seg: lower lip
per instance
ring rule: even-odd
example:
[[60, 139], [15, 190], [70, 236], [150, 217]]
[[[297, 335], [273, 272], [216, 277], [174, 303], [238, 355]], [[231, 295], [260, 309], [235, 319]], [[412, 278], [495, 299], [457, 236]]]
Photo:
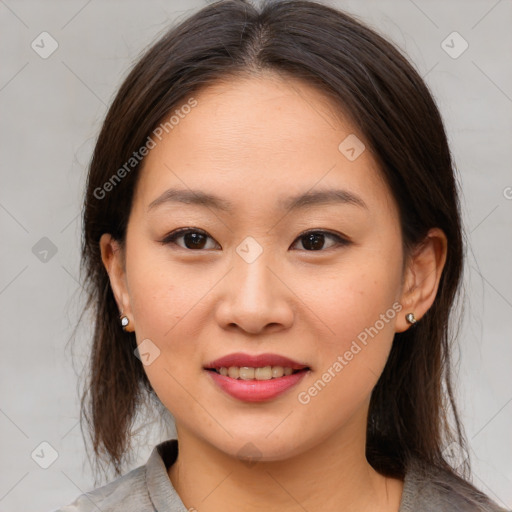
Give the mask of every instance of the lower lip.
[[228, 394], [237, 399], [248, 402], [259, 402], [269, 400], [275, 398], [299, 383], [309, 370], [303, 370], [290, 375], [285, 376], [268, 380], [249, 380], [235, 379], [225, 376], [213, 371], [205, 370], [219, 387]]

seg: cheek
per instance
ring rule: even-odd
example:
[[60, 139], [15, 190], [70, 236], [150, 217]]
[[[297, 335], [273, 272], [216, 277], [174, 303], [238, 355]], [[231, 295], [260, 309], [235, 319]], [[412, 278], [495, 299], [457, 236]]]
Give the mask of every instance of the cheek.
[[187, 313], [200, 298], [194, 284], [197, 279], [178, 265], [171, 263], [170, 258], [166, 258], [166, 252], [151, 241], [142, 238], [138, 241], [134, 238], [127, 255], [126, 267], [131, 306], [135, 321], [137, 333], [150, 338], [161, 339], [171, 335], [175, 326], [184, 318]]
[[187, 273], [171, 264], [164, 251], [152, 246], [146, 239], [138, 244], [134, 241], [131, 246], [131, 252], [127, 252], [126, 266], [132, 313], [134, 318], [137, 340], [139, 344], [144, 340], [148, 339], [155, 344], [159, 352], [158, 359], [152, 364], [144, 367], [150, 379], [168, 377], [163, 369], [174, 372], [178, 371], [183, 361], [190, 360], [190, 352], [195, 350], [192, 341], [195, 336], [187, 320], [194, 311], [194, 307], [202, 295], [193, 282], [197, 277], [187, 277]]
[[319, 364], [311, 378], [304, 382], [297, 391], [298, 408], [302, 413], [303, 429], [315, 429], [320, 424], [328, 431], [348, 422], [352, 416], [363, 411], [386, 364], [394, 337], [394, 323], [401, 306], [384, 293], [376, 293], [378, 281], [374, 288], [359, 287], [357, 291], [346, 288], [336, 294], [339, 301], [332, 301], [330, 308], [325, 301], [323, 312], [335, 334], [318, 342], [317, 351]]
[[400, 283], [401, 272], [399, 255], [389, 253], [389, 259], [380, 251], [369, 251], [366, 255], [361, 252], [348, 263], [337, 277], [333, 276], [321, 282], [318, 290], [307, 299], [308, 304], [317, 314], [325, 326], [325, 336], [319, 339], [317, 348], [321, 366], [316, 377], [321, 381], [315, 389], [301, 389], [312, 397], [321, 390], [323, 399], [347, 405], [358, 401], [368, 395], [376, 383], [386, 363], [393, 341], [397, 316], [403, 307], [397, 300]]
[[[316, 280], [315, 285], [303, 294], [304, 301], [324, 324], [326, 333], [325, 342], [329, 345], [336, 345], [341, 351], [355, 339], [364, 340], [366, 331], [376, 324], [378, 329], [386, 339], [392, 336], [397, 310], [400, 306], [398, 302], [400, 283], [400, 258], [382, 258], [361, 251], [351, 256], [337, 271]], [[301, 289], [307, 289], [304, 285]]]
[[200, 365], [195, 363], [196, 349], [187, 314], [193, 314], [193, 306], [199, 299], [191, 283], [184, 280], [183, 273], [172, 269], [169, 263], [150, 251], [140, 248], [131, 252], [131, 260], [127, 260], [127, 274], [129, 278], [130, 301], [135, 324], [138, 348], [145, 347], [150, 354], [149, 364], [144, 364], [144, 369], [152, 387], [164, 405], [175, 414], [190, 409], [190, 397], [185, 390], [189, 388], [194, 369], [200, 370]]

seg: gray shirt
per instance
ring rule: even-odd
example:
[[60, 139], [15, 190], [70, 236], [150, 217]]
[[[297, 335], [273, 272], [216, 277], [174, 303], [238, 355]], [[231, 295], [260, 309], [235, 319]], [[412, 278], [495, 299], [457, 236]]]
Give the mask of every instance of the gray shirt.
[[[81, 495], [72, 503], [54, 512], [144, 512], [188, 512], [169, 479], [167, 470], [176, 461], [178, 452], [178, 443], [176, 439], [170, 439], [155, 446], [146, 464], [136, 468], [106, 485]], [[407, 467], [399, 512], [509, 512], [472, 493], [471, 489], [448, 472], [441, 471], [416, 460], [412, 460]]]

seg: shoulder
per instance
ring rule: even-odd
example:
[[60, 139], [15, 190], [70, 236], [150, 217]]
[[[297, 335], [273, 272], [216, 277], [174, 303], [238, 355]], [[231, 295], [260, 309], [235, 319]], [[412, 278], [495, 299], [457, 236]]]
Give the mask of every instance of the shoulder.
[[103, 486], [82, 494], [76, 498], [73, 502], [55, 511], [56, 512], [97, 512], [99, 508], [103, 512], [116, 512], [120, 511], [127, 512], [142, 512], [154, 510], [148, 495], [145, 479], [145, 466], [141, 466]]
[[452, 472], [432, 465], [418, 459], [411, 459], [408, 464], [404, 482], [404, 488], [399, 512], [437, 512], [441, 510], [445, 512], [511, 512], [500, 507], [470, 483]]
[[108, 484], [78, 496], [74, 502], [53, 512], [107, 512], [153, 512], [157, 510], [173, 512], [186, 512], [184, 505], [173, 487], [166, 470], [176, 461], [178, 450], [177, 439], [169, 439], [155, 446], [145, 465], [140, 466], [121, 476]]

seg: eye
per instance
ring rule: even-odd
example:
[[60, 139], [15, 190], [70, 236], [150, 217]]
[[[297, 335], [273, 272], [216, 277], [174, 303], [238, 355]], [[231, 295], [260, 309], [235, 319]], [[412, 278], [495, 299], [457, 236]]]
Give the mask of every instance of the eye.
[[[195, 250], [205, 250], [220, 247], [216, 242], [210, 247], [207, 246], [208, 239], [213, 240], [207, 233], [202, 230], [195, 228], [181, 228], [169, 234], [160, 242], [165, 245], [174, 244], [184, 249]], [[326, 249], [325, 244], [325, 239], [331, 239], [333, 242], [327, 249], [338, 246], [346, 246], [351, 243], [349, 240], [337, 234], [322, 230], [317, 230], [313, 231], [309, 231], [300, 235], [294, 245], [300, 240], [305, 250], [309, 252], [318, 252]], [[178, 239], [183, 239], [183, 243], [177, 243]]]
[[[200, 250], [212, 248], [210, 247], [206, 247], [206, 242], [208, 238], [212, 239], [208, 234], [201, 230], [194, 228], [181, 228], [166, 236], [161, 242], [163, 244], [174, 244], [184, 249]], [[183, 238], [184, 246], [180, 244], [176, 243], [177, 240]]]
[[301, 234], [297, 239], [298, 241], [302, 241], [303, 247], [309, 252], [321, 251], [324, 247], [326, 237], [327, 238], [335, 241], [327, 249], [338, 246], [345, 246], [351, 243], [349, 240], [337, 234], [331, 232], [320, 230], [311, 231]]

